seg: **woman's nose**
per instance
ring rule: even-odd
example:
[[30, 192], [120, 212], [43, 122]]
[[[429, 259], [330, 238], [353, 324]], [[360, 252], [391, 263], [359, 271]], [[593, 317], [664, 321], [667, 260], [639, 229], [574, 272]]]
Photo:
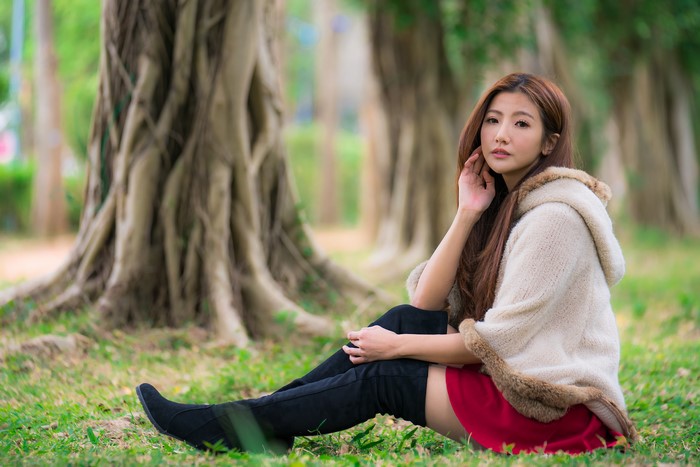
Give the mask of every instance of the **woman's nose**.
[[507, 134], [507, 129], [506, 131], [505, 126], [501, 126], [496, 134], [495, 140], [499, 143], [505, 143], [509, 142], [509, 138]]

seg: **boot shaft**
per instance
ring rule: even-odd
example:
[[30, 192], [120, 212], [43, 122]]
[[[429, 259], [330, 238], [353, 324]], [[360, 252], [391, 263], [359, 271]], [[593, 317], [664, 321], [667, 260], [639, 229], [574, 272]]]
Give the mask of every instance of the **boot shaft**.
[[[230, 421], [229, 425], [239, 433], [241, 429], [255, 430], [254, 424], [268, 438], [288, 439], [295, 436], [305, 436], [335, 432], [349, 428], [372, 418], [378, 414], [386, 414], [402, 418], [417, 425], [425, 426], [425, 401], [428, 371], [428, 363], [409, 359], [401, 359], [371, 363], [356, 366], [342, 374], [258, 398], [215, 406], [216, 414]], [[243, 408], [248, 410], [250, 416], [239, 414], [247, 412]]]

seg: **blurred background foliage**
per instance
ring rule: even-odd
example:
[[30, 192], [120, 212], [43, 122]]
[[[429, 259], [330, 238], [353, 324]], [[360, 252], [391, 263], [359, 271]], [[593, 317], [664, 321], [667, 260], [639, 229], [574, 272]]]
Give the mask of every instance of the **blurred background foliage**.
[[[89, 0], [51, 0], [54, 19], [54, 47], [56, 52], [62, 104], [61, 121], [66, 158], [63, 162], [63, 187], [69, 224], [72, 230], [77, 230], [82, 206], [85, 163], [92, 110], [98, 83], [100, 20], [100, 3]], [[33, 182], [36, 171], [33, 142], [35, 102], [34, 77], [34, 60], [36, 49], [34, 14], [34, 0], [26, 0], [24, 5], [23, 44], [19, 95], [14, 97], [19, 105], [22, 123], [19, 133], [22, 151], [17, 158], [6, 164], [0, 163], [0, 231], [26, 233], [31, 231], [31, 213]], [[13, 1], [0, 2], [0, 110], [7, 109], [13, 96], [8, 95], [11, 71], [10, 56]]]
[[[317, 149], [320, 136], [320, 127], [314, 123], [303, 125], [292, 125], [287, 129], [286, 138], [289, 154], [292, 161], [292, 168], [303, 210], [309, 223], [315, 224], [317, 219], [315, 206], [316, 190], [321, 175], [318, 160]], [[353, 226], [357, 224], [360, 218], [360, 204], [359, 175], [361, 171], [361, 165], [362, 143], [357, 134], [344, 129], [337, 137], [339, 200], [342, 211], [339, 221], [342, 226]]]
[[[549, 17], [555, 36], [549, 36], [566, 61], [554, 66], [553, 74], [570, 96], [578, 121], [578, 145], [582, 167], [597, 173], [610, 150], [610, 138], [605, 136], [614, 110], [627, 105], [621, 100], [642, 63], [650, 63], [651, 74], [673, 66], [690, 91], [689, 113], [685, 118], [692, 131], [695, 150], [700, 132], [696, 95], [700, 85], [700, 4], [698, 0], [624, 0], [613, 2], [602, 0], [441, 0], [338, 0], [333, 29], [346, 39], [339, 49], [340, 110], [337, 158], [340, 223], [353, 226], [362, 220], [362, 173], [366, 149], [367, 130], [359, 123], [371, 67], [367, 49], [376, 46], [367, 39], [367, 15], [378, 9], [394, 16], [397, 29], [410, 28], [423, 16], [439, 22], [451, 79], [457, 92], [455, 126], [461, 125], [485, 83], [509, 70], [526, 68], [543, 59], [540, 19]], [[313, 0], [283, 0], [285, 14], [280, 57], [283, 76], [288, 148], [302, 203], [311, 222], [315, 222], [320, 170], [317, 82], [323, 76], [317, 53], [319, 41], [316, 6]], [[72, 227], [78, 225], [81, 187], [99, 66], [100, 3], [92, 0], [52, 0], [55, 29], [55, 45], [62, 96], [62, 127], [73, 163], [65, 170]], [[33, 58], [35, 51], [33, 15], [34, 0], [25, 0], [25, 39], [21, 66], [22, 82], [19, 98], [24, 128], [21, 132], [23, 155], [0, 171], [0, 229], [27, 231], [32, 169]], [[10, 72], [9, 55], [12, 25], [12, 1], [0, 2], [0, 108], [7, 104]], [[623, 174], [617, 174], [630, 189], [645, 190], [644, 171], [634, 172], [635, 162], [622, 158]], [[659, 222], [668, 222], [668, 231], [685, 234], [694, 232], [669, 220], [648, 219], [648, 224], [665, 229]], [[659, 76], [658, 87], [665, 94], [674, 93], [673, 81]], [[697, 211], [697, 186], [690, 204]], [[664, 139], [671, 147], [678, 141], [672, 136]], [[697, 212], [688, 212], [688, 217], [697, 217]], [[654, 154], [657, 160], [668, 154]], [[699, 157], [693, 153], [695, 168]], [[532, 71], [543, 71], [538, 64]]]

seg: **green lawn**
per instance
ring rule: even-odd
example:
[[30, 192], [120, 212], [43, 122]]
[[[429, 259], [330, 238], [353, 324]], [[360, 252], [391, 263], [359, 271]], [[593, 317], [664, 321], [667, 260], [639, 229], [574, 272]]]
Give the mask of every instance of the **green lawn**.
[[[102, 332], [92, 323], [89, 309], [63, 315], [53, 322], [30, 326], [16, 323], [0, 331], [0, 348], [5, 353], [0, 370], [0, 465], [92, 464], [201, 465], [240, 463], [270, 465], [375, 465], [416, 464], [421, 465], [500, 464], [700, 464], [700, 378], [700, 241], [674, 240], [655, 233], [621, 233], [628, 262], [628, 275], [613, 292], [623, 342], [621, 380], [632, 416], [643, 440], [626, 451], [612, 450], [579, 456], [503, 456], [471, 449], [389, 417], [380, 417], [357, 428], [338, 434], [298, 439], [293, 452], [284, 457], [228, 453], [216, 456], [202, 453], [156, 433], [142, 414], [133, 389], [138, 382], [150, 381], [170, 397], [189, 402], [216, 402], [262, 394], [305, 372], [343, 341], [339, 340], [317, 340], [300, 345], [261, 342], [254, 349], [242, 350], [208, 345], [201, 329]], [[89, 338], [84, 349], [59, 355], [37, 357], [28, 352], [12, 351], [12, 346], [47, 333], [62, 335], [79, 333]], [[356, 254], [352, 259], [340, 256], [339, 261], [358, 264]], [[400, 290], [399, 281], [388, 288]], [[338, 315], [348, 309], [339, 304]]]

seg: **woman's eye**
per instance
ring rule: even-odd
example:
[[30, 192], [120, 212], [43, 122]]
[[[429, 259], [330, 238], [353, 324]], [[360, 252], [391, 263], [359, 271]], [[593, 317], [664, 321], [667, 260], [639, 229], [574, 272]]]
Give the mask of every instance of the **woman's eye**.
[[528, 122], [520, 120], [516, 122], [516, 126], [523, 128], [529, 127], [529, 126]]
[[497, 123], [497, 119], [494, 117], [488, 117], [485, 119], [485, 123]]

